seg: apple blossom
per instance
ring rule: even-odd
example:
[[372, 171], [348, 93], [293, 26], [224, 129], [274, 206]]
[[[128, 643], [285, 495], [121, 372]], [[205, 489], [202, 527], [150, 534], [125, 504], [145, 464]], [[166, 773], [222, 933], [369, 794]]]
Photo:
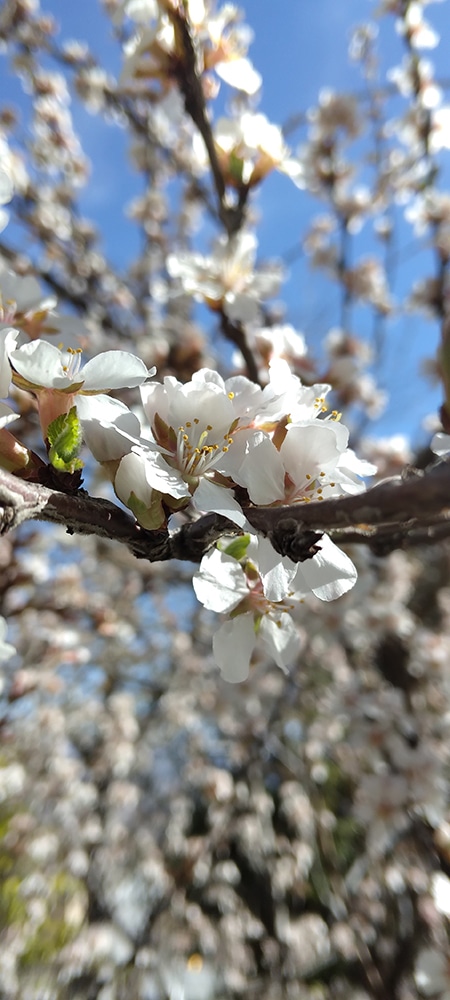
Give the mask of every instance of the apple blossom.
[[50, 423], [62, 414], [67, 414], [74, 404], [75, 397], [79, 393], [87, 395], [101, 393], [120, 388], [138, 386], [155, 373], [156, 369], [148, 371], [143, 361], [128, 352], [118, 351], [108, 351], [100, 354], [81, 367], [81, 348], [62, 350], [54, 345], [41, 340], [34, 341], [12, 348], [5, 338], [5, 348], [11, 368], [11, 381], [19, 387], [33, 392], [37, 395], [41, 425], [45, 438]]
[[250, 659], [257, 637], [261, 639], [278, 666], [285, 670], [299, 651], [299, 635], [289, 613], [301, 598], [310, 592], [323, 601], [333, 601], [353, 587], [358, 576], [352, 561], [326, 536], [321, 537], [312, 556], [297, 564], [282, 558], [265, 538], [246, 535], [233, 541], [223, 549], [224, 541], [203, 557], [199, 571], [194, 575], [193, 584], [196, 596], [206, 609], [230, 615], [215, 635], [213, 641], [214, 655], [225, 679], [234, 682], [247, 679]]
[[259, 319], [260, 313], [259, 302], [263, 299], [269, 298], [278, 293], [283, 274], [281, 265], [273, 262], [255, 271], [254, 267], [256, 255], [257, 241], [253, 233], [240, 231], [232, 238], [220, 237], [215, 243], [212, 256], [182, 251], [176, 254], [169, 254], [166, 261], [166, 266], [170, 276], [178, 281], [181, 288], [184, 292], [191, 295], [198, 301], [203, 301], [213, 310], [223, 310], [230, 320], [248, 322]]
[[242, 526], [245, 524], [245, 517], [231, 490], [224, 467], [228, 450], [233, 443], [232, 432], [236, 423], [235, 408], [223, 381], [217, 373], [205, 369], [195, 374], [189, 383], [183, 384], [171, 376], [165, 377], [164, 384], [154, 383], [140, 387], [145, 414], [150, 424], [150, 439], [136, 438], [132, 447], [126, 449], [130, 454], [124, 456], [115, 479], [115, 489], [125, 504], [134, 493], [140, 503], [148, 507], [153, 490], [170, 498], [169, 505], [173, 508], [181, 501], [186, 505], [191, 499], [197, 510], [220, 512]]
[[[252, 30], [246, 25], [237, 23], [240, 13], [235, 5], [227, 3], [215, 13], [209, 12], [208, 18], [204, 20], [207, 36], [203, 50], [203, 61], [205, 71], [214, 69], [218, 77], [229, 85], [250, 95], [254, 95], [260, 88], [262, 83], [262, 77], [254, 68], [246, 56], [248, 47], [252, 40]], [[191, 17], [191, 6], [189, 12]]]
[[265, 115], [245, 112], [237, 119], [219, 118], [214, 129], [214, 139], [217, 153], [223, 174], [227, 182], [236, 186], [245, 185], [250, 187], [260, 183], [267, 174], [276, 169], [295, 179], [300, 172], [298, 161], [291, 159], [289, 150], [284, 141], [281, 129], [268, 121]]
[[193, 584], [196, 596], [206, 609], [224, 613], [232, 613], [230, 618], [220, 627], [213, 639], [214, 656], [225, 680], [235, 683], [245, 680], [248, 676], [251, 656], [258, 636], [280, 668], [286, 670], [287, 664], [292, 662], [300, 647], [298, 632], [289, 614], [293, 604], [283, 602], [270, 602], [264, 595], [257, 567], [253, 560], [255, 541], [249, 544], [250, 559], [244, 557], [243, 564], [225, 551], [215, 548], [203, 557], [199, 571], [194, 575]]
[[71, 316], [59, 316], [55, 311], [57, 300], [55, 295], [43, 295], [39, 283], [32, 275], [19, 276], [2, 265], [0, 261], [0, 331], [8, 326], [24, 332], [30, 340], [45, 335], [57, 335], [65, 337], [78, 337], [87, 333], [87, 329], [79, 317]]

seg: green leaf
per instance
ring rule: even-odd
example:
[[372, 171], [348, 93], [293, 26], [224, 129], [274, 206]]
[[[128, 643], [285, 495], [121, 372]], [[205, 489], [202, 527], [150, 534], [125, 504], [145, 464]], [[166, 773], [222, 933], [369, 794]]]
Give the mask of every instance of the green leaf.
[[82, 467], [83, 463], [78, 458], [82, 442], [82, 434], [81, 425], [78, 419], [76, 407], [74, 405], [67, 414], [62, 414], [49, 424], [47, 431], [47, 435], [49, 443], [49, 459], [52, 465], [58, 470], [72, 472]]
[[233, 539], [223, 550], [226, 554], [239, 561], [245, 557], [250, 540], [250, 534], [246, 534]]

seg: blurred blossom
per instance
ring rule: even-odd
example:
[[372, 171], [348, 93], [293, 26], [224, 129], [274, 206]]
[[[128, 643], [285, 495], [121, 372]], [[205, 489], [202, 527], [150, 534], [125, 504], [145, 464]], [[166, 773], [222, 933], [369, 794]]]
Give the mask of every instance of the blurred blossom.
[[16, 648], [6, 641], [7, 628], [7, 624], [4, 618], [0, 615], [0, 662], [7, 660], [11, 657], [16, 653]]
[[259, 301], [272, 297], [278, 293], [283, 277], [283, 269], [279, 263], [266, 264], [256, 269], [255, 264], [256, 258], [257, 240], [253, 233], [242, 231], [230, 240], [223, 237], [218, 239], [210, 256], [206, 256], [198, 253], [181, 252], [167, 256], [166, 264], [169, 274], [178, 284], [184, 292], [191, 295], [198, 301], [204, 301], [213, 310], [223, 310], [231, 321], [246, 322], [259, 319], [260, 313]]

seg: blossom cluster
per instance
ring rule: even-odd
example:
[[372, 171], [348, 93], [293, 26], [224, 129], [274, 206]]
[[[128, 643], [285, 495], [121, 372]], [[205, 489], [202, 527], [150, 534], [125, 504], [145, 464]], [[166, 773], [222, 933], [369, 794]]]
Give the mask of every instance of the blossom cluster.
[[[278, 553], [267, 538], [257, 535], [246, 517], [253, 506], [280, 507], [308, 503], [364, 489], [363, 477], [376, 471], [369, 463], [358, 459], [348, 446], [349, 435], [336, 410], [329, 411], [326, 399], [331, 387], [323, 383], [305, 387], [281, 357], [269, 364], [269, 379], [264, 388], [239, 375], [224, 380], [214, 369], [199, 369], [187, 384], [167, 375], [162, 383], [150, 381], [156, 372], [128, 352], [108, 351], [81, 365], [81, 348], [63, 350], [44, 338], [28, 339], [43, 326], [51, 327], [51, 302], [40, 302], [32, 279], [21, 281], [8, 272], [2, 276], [5, 293], [4, 322], [0, 334], [0, 389], [5, 398], [13, 386], [34, 395], [50, 463], [56, 470], [75, 474], [81, 467], [80, 450], [83, 437], [96, 461], [106, 469], [118, 498], [133, 512], [139, 524], [148, 531], [165, 528], [171, 515], [179, 511], [221, 514], [243, 531], [252, 531], [237, 560], [231, 549], [206, 553], [195, 582], [197, 596], [208, 609], [233, 614], [219, 632], [214, 646], [217, 661], [227, 679], [242, 680], [247, 674], [256, 631], [264, 638], [280, 667], [294, 660], [298, 648], [286, 601], [295, 603], [310, 591], [322, 600], [334, 600], [353, 586], [357, 575], [352, 563], [329, 538], [321, 536], [300, 565]], [[16, 415], [6, 403], [1, 403], [0, 464], [11, 472], [32, 477], [36, 470], [36, 459], [6, 428]], [[140, 416], [107, 392], [126, 387], [140, 387], [142, 409]]]

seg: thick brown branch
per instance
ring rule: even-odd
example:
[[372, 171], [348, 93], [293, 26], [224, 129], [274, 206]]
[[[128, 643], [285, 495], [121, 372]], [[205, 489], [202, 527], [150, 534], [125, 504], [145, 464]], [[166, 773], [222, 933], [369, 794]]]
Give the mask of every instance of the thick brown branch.
[[[276, 539], [277, 550], [302, 559], [311, 532], [327, 532], [339, 542], [366, 543], [380, 556], [395, 548], [421, 544], [430, 544], [450, 535], [450, 462], [441, 462], [421, 474], [415, 474], [405, 479], [391, 479], [359, 495], [290, 507], [248, 508], [246, 512], [250, 524], [262, 533]], [[156, 562], [175, 558], [198, 562], [214, 541], [226, 532], [237, 532], [237, 528], [220, 515], [210, 514], [188, 523], [171, 534], [165, 530], [150, 532], [141, 528], [128, 513], [105, 499], [91, 497], [83, 492], [70, 495], [36, 484], [29, 483], [0, 470], [0, 534], [5, 533], [28, 519], [37, 519], [63, 525], [69, 533], [92, 534], [125, 544], [136, 557]]]

